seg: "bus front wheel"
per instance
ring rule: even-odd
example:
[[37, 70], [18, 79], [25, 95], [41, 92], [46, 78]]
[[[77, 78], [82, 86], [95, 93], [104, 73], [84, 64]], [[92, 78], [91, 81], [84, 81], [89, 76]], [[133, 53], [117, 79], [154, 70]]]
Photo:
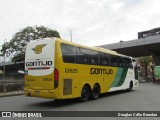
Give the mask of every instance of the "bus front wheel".
[[86, 85], [84, 85], [82, 89], [81, 94], [80, 101], [83, 102], [87, 101], [89, 99], [90, 91], [89, 87]]
[[133, 86], [133, 82], [131, 81], [129, 85], [129, 88], [126, 90], [130, 92], [131, 91], [132, 91]]

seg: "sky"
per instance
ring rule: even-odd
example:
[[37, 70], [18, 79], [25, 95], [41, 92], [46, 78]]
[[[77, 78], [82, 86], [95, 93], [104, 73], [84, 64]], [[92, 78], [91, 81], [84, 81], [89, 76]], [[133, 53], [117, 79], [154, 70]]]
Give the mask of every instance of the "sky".
[[137, 33], [141, 31], [150, 30], [150, 29], [160, 27], [160, 14], [159, 10], [160, 0], [0, 0], [0, 45], [4, 44], [4, 40], [9, 41], [15, 33], [19, 31], [28, 26], [44, 26], [54, 30], [57, 30], [60, 34], [61, 38], [65, 39], [70, 41], [70, 29], [72, 32], [72, 40], [73, 42], [90, 46], [95, 46], [116, 43], [122, 40], [125, 41], [137, 39]]

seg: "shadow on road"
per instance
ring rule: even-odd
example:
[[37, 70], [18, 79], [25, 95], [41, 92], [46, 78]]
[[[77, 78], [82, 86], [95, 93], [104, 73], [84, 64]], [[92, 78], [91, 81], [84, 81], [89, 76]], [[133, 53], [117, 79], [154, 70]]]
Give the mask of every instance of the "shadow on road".
[[158, 82], [158, 80], [154, 82], [153, 83], [153, 84], [158, 85], [160, 85], [160, 79]]
[[58, 108], [66, 106], [69, 106], [74, 104], [79, 103], [77, 99], [68, 99], [66, 100], [54, 100], [42, 102], [36, 103], [31, 104], [32, 108], [33, 106], [38, 107], [51, 108]]
[[[86, 104], [88, 102], [95, 102], [95, 100], [90, 100], [86, 102], [80, 102], [79, 99], [75, 98], [75, 99], [58, 100], [53, 100], [49, 101], [39, 102], [38, 103], [36, 102], [29, 105], [28, 104], [28, 108], [29, 106], [36, 107], [45, 108], [43, 109], [48, 108], [59, 108], [63, 107], [68, 106], [79, 104]], [[98, 100], [100, 100], [104, 98], [120, 94], [126, 94], [130, 93], [124, 90], [120, 90], [122, 91], [108, 92], [110, 93], [101, 94]], [[135, 91], [133, 89], [133, 91], [131, 93]], [[41, 110], [43, 110], [42, 108]]]
[[134, 92], [136, 90], [133, 90], [129, 92], [125, 90], [118, 90], [120, 91], [115, 91], [102, 94], [101, 94], [100, 98], [108, 97], [120, 94], [127, 94], [131, 92]]

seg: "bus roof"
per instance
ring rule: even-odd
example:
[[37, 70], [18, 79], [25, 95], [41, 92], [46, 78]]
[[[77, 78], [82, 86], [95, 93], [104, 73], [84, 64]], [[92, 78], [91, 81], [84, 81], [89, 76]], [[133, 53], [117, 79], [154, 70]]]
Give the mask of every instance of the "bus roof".
[[103, 51], [107, 51], [109, 53], [119, 54], [115, 51], [111, 50], [99, 47], [93, 47]]

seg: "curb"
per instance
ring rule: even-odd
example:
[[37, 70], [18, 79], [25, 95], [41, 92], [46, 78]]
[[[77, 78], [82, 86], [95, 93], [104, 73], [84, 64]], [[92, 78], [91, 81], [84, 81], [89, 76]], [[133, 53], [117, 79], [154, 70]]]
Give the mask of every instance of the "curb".
[[0, 99], [2, 97], [6, 97], [15, 96], [24, 95], [24, 91], [15, 91], [13, 92], [4, 92], [0, 93]]

